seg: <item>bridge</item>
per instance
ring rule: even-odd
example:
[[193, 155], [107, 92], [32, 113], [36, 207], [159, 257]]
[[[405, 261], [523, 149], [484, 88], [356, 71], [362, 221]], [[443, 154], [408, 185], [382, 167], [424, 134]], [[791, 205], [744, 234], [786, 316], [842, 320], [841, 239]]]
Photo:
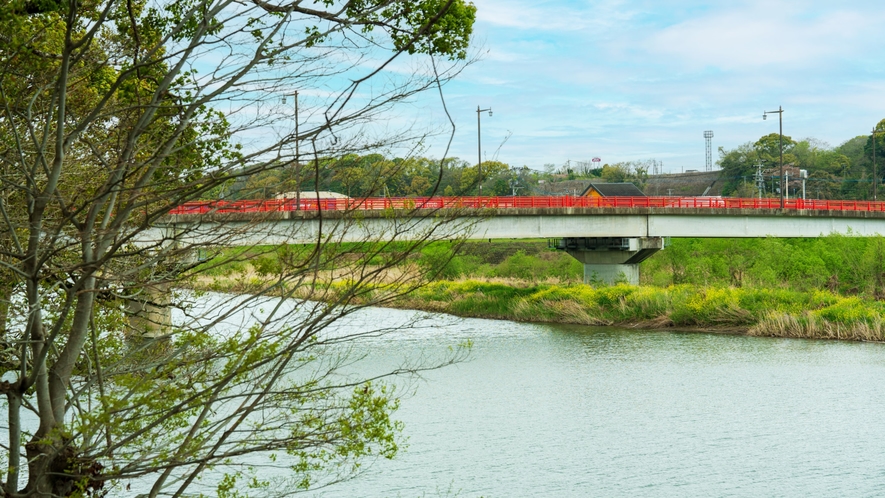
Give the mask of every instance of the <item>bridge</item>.
[[321, 234], [340, 233], [334, 240], [342, 242], [389, 238], [414, 239], [423, 236], [446, 216], [454, 216], [470, 229], [471, 239], [541, 238], [555, 239], [555, 247], [569, 253], [584, 264], [585, 281], [598, 280], [610, 282], [621, 279], [638, 284], [640, 262], [662, 249], [668, 237], [815, 237], [832, 234], [871, 236], [885, 233], [885, 202], [789, 199], [782, 206], [779, 199], [698, 197], [432, 197], [428, 198], [302, 199], [189, 202], [174, 209], [153, 231], [153, 239], [165, 238], [187, 243], [210, 243], [220, 230], [239, 235], [226, 243], [243, 245], [266, 244], [313, 243]]

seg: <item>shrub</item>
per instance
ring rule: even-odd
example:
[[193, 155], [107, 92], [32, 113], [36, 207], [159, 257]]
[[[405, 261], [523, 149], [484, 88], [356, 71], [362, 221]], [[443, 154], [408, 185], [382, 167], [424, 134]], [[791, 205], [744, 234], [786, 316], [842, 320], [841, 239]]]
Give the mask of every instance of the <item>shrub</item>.
[[459, 277], [463, 274], [458, 262], [454, 256], [451, 247], [447, 244], [439, 243], [429, 245], [421, 250], [418, 262], [426, 271], [436, 272], [436, 279], [454, 279]]
[[276, 254], [272, 254], [255, 258], [251, 262], [253, 267], [258, 274], [264, 276], [280, 274], [281, 270], [280, 262]]
[[514, 278], [526, 280], [536, 280], [539, 274], [545, 273], [542, 268], [543, 264], [538, 258], [526, 255], [524, 251], [519, 250], [514, 254], [509, 256], [500, 264], [494, 270], [495, 276], [507, 278]]
[[881, 315], [867, 305], [869, 304], [856, 297], [847, 297], [845, 298], [840, 298], [837, 302], [826, 307], [815, 311], [814, 314], [824, 319], [829, 321], [848, 325], [860, 322], [872, 323], [877, 319], [881, 319]]

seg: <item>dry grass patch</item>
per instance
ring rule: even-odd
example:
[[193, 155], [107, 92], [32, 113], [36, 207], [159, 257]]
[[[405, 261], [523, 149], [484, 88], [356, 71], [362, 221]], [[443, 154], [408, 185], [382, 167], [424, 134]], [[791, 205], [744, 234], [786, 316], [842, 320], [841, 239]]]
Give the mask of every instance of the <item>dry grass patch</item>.
[[849, 323], [834, 322], [820, 317], [812, 312], [806, 312], [799, 317], [785, 313], [769, 313], [753, 327], [749, 329], [748, 334], [754, 336], [845, 340], [882, 342], [885, 338], [885, 322], [880, 318], [873, 318], [870, 322], [860, 321]]

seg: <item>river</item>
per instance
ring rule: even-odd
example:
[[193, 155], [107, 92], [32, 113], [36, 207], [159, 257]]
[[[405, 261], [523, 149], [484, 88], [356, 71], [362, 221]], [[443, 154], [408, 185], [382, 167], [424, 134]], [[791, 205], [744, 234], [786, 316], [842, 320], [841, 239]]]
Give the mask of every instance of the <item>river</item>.
[[[468, 361], [422, 374], [422, 378], [395, 379], [404, 397], [395, 417], [404, 422], [407, 443], [394, 460], [376, 459], [355, 479], [306, 493], [314, 498], [363, 497], [460, 497], [779, 496], [885, 496], [885, 426], [878, 418], [885, 413], [885, 344], [757, 338], [731, 335], [534, 324], [432, 316], [420, 328], [367, 336], [354, 345], [355, 352], [366, 356], [350, 368], [362, 376], [376, 375], [411, 359], [432, 361], [468, 340], [474, 344]], [[423, 314], [404, 310], [366, 309], [325, 332], [332, 335], [406, 323]], [[258, 305], [218, 326], [232, 333], [267, 312]], [[146, 484], [135, 479], [125, 493], [119, 488], [110, 496], [126, 496], [146, 491]], [[232, 297], [209, 293], [199, 303], [209, 309]], [[180, 313], [174, 318], [180, 323], [186, 320]]]
[[[357, 479], [308, 494], [317, 497], [390, 496], [394, 497], [633, 496], [877, 496], [885, 494], [885, 426], [878, 419], [885, 411], [885, 391], [878, 382], [885, 377], [885, 346], [878, 344], [756, 338], [727, 335], [530, 324], [485, 320], [444, 318], [433, 328], [376, 338], [366, 343], [367, 371], [386, 368], [398, 358], [443, 351], [469, 338], [474, 342], [471, 357], [467, 362], [424, 374], [396, 414], [404, 423], [408, 446], [393, 461], [377, 460]], [[370, 310], [361, 315], [367, 323], [409, 317], [412, 311]]]

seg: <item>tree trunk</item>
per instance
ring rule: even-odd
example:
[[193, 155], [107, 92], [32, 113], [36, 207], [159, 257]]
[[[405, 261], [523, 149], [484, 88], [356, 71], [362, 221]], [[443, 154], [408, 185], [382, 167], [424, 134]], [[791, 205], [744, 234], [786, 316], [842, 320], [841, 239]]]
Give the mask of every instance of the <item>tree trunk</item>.
[[11, 278], [7, 278], [6, 272], [2, 272], [0, 275], [0, 341], [5, 350], [7, 343], [7, 332], [9, 312], [13, 291], [13, 282]]
[[42, 438], [36, 435], [25, 445], [28, 462], [29, 476], [28, 484], [24, 490], [25, 494], [31, 496], [69, 496], [73, 482], [70, 476], [65, 475], [70, 465], [66, 453], [66, 444], [54, 434]]

